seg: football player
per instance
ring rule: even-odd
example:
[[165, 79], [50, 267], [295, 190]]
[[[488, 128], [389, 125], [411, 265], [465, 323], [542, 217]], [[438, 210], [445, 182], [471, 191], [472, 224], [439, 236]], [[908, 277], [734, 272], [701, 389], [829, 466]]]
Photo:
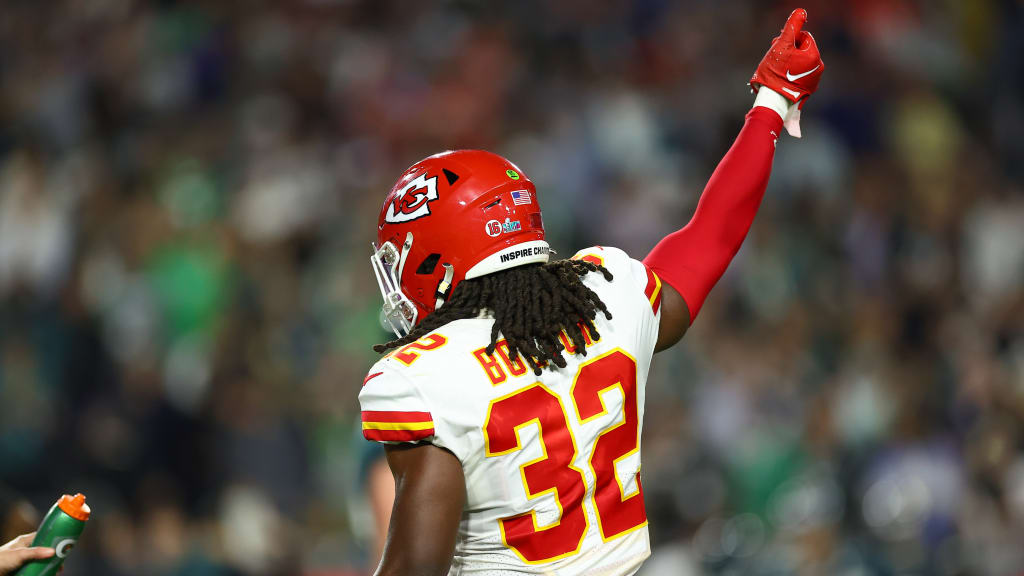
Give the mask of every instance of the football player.
[[550, 261], [536, 188], [520, 168], [496, 154], [471, 150], [447, 152], [424, 159], [407, 170], [387, 196], [379, 217], [378, 239], [371, 261], [385, 300], [384, 315], [399, 338], [375, 348], [388, 354], [369, 371], [360, 393], [363, 435], [384, 444], [397, 488], [387, 543], [378, 575], [492, 574], [633, 575], [650, 552], [640, 470], [646, 377], [653, 354], [678, 342], [745, 238], [765, 191], [778, 135], [785, 125], [796, 136], [799, 109], [816, 89], [824, 67], [812, 36], [802, 29], [808, 15], [801, 9], [794, 11], [750, 79], [757, 96], [740, 134], [708, 182], [691, 222], [663, 239], [641, 263], [616, 248], [596, 246], [582, 250], [570, 259]]

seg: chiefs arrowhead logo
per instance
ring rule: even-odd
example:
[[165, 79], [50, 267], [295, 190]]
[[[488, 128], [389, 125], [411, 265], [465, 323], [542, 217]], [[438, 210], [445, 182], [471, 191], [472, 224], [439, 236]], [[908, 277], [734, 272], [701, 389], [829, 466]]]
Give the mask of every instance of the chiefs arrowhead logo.
[[389, 223], [401, 223], [410, 221], [430, 215], [429, 203], [438, 199], [437, 188], [437, 177], [426, 178], [426, 172], [406, 184], [395, 196], [389, 205], [384, 220]]

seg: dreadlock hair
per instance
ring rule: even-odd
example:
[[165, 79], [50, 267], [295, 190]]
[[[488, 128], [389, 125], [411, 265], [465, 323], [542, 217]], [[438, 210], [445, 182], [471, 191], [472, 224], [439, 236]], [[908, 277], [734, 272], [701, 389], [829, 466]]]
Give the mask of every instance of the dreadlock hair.
[[416, 325], [408, 335], [373, 347], [379, 353], [414, 342], [434, 330], [452, 321], [478, 317], [482, 310], [490, 311], [494, 318], [490, 343], [485, 351], [493, 356], [500, 333], [507, 341], [511, 359], [522, 354], [536, 375], [540, 375], [548, 361], [561, 368], [567, 365], [562, 353], [565, 349], [558, 337], [563, 331], [568, 335], [578, 353], [586, 355], [584, 327], [595, 340], [601, 338], [593, 322], [599, 310], [609, 320], [613, 316], [596, 293], [582, 282], [582, 277], [591, 272], [600, 272], [608, 282], [614, 278], [604, 266], [583, 260], [562, 260], [544, 264], [525, 265], [462, 281], [456, 287], [447, 302]]

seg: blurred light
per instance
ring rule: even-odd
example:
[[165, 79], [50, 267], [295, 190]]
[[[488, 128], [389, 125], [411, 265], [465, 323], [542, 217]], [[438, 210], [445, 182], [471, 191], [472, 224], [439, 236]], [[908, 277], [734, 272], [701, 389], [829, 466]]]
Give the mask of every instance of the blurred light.
[[240, 568], [247, 573], [261, 574], [266, 573], [280, 553], [284, 543], [282, 537], [281, 520], [277, 511], [266, 494], [255, 488], [235, 485], [227, 489], [222, 497], [220, 509], [220, 534], [223, 541], [225, 556], [231, 564]]
[[1024, 456], [1018, 456], [1006, 471], [1004, 478], [1004, 489], [1006, 496], [1007, 506], [1010, 514], [1019, 524], [1024, 525]]
[[197, 338], [183, 337], [171, 345], [164, 362], [164, 387], [166, 396], [169, 402], [183, 412], [193, 414], [200, 409], [209, 389], [212, 373], [209, 355], [205, 345]]
[[784, 483], [773, 493], [769, 505], [770, 520], [782, 530], [800, 533], [817, 528], [839, 524], [844, 515], [844, 504], [842, 490], [831, 474], [824, 471], [805, 473]]
[[700, 527], [694, 537], [694, 546], [696, 550], [706, 562], [716, 562], [729, 558], [745, 558], [755, 555], [764, 545], [766, 533], [764, 523], [756, 514], [744, 513], [726, 519], [719, 517], [708, 518]]
[[765, 526], [760, 517], [750, 513], [744, 513], [729, 519], [724, 526], [722, 534], [722, 549], [729, 555], [740, 558], [753, 556], [760, 550], [765, 540]]
[[891, 474], [874, 483], [865, 493], [862, 502], [863, 516], [868, 526], [883, 539], [896, 541], [910, 539], [919, 533], [927, 517], [932, 500], [928, 486], [918, 476]]
[[845, 444], [855, 446], [864, 444], [883, 434], [890, 420], [894, 405], [887, 392], [879, 383], [874, 375], [863, 366], [858, 374], [843, 383], [835, 397], [836, 427]]

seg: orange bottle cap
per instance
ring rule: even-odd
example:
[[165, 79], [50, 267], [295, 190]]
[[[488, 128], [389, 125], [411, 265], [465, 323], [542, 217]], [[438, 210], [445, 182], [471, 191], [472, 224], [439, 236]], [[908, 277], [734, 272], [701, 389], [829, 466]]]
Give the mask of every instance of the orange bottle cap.
[[90, 518], [91, 511], [88, 505], [85, 501], [86, 497], [80, 492], [73, 496], [67, 495], [63, 495], [58, 502], [58, 507], [69, 516], [80, 521], [86, 521]]

